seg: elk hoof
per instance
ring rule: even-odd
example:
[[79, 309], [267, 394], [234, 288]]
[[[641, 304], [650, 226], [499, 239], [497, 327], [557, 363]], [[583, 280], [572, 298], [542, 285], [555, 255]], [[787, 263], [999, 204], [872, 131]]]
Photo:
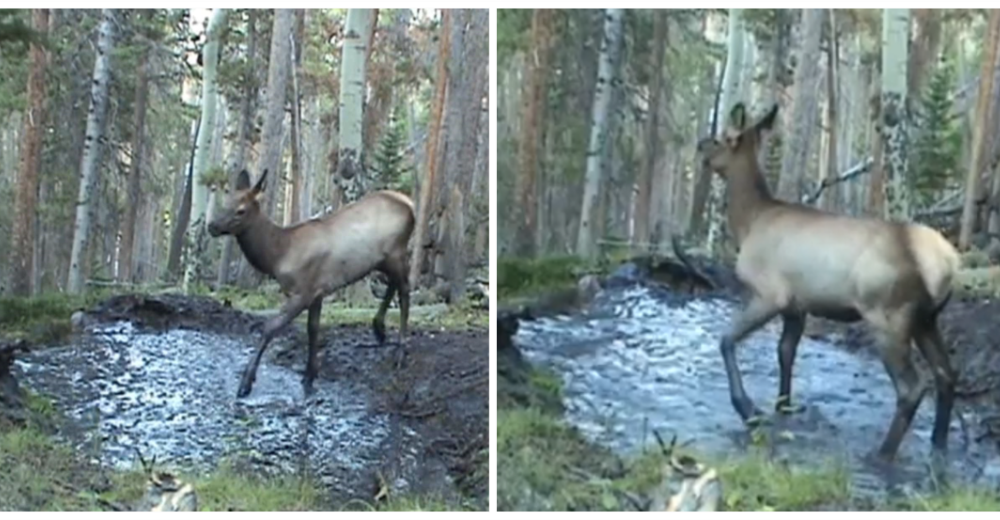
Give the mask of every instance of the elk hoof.
[[244, 375], [237, 393], [237, 398], [242, 398], [247, 397], [250, 393], [255, 379], [253, 374], [248, 373]]
[[377, 320], [374, 320], [372, 324], [373, 332], [376, 339], [378, 345], [381, 346], [384, 344], [386, 338], [385, 327], [384, 323]]
[[405, 366], [408, 357], [407, 350], [402, 346], [400, 346], [395, 349], [394, 356], [394, 369], [399, 370]]
[[779, 396], [779, 397], [775, 405], [775, 411], [782, 414], [787, 415], [799, 414], [805, 411], [805, 407], [802, 405], [792, 403], [789, 396]]

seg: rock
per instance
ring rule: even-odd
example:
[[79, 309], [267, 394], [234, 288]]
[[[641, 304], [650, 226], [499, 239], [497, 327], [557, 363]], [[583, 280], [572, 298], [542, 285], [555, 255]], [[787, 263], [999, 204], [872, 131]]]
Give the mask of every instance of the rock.
[[27, 411], [25, 407], [24, 396], [14, 375], [11, 370], [17, 352], [27, 352], [28, 348], [27, 342], [23, 340], [14, 341], [0, 340], [0, 423], [7, 423], [22, 424], [27, 418]]

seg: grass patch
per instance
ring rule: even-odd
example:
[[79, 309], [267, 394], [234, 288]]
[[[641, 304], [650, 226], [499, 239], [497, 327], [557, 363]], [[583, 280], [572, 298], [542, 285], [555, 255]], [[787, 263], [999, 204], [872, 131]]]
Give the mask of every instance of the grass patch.
[[543, 292], [575, 286], [582, 273], [597, 269], [591, 263], [574, 256], [551, 256], [531, 259], [521, 258], [499, 258], [497, 264], [497, 298], [502, 299], [528, 296]]

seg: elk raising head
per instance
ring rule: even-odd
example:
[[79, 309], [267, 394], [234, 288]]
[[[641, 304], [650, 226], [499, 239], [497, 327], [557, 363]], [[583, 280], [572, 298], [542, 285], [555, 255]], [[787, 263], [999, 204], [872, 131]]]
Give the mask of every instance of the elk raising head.
[[712, 170], [728, 180], [729, 174], [733, 171], [738, 171], [747, 166], [747, 161], [756, 161], [757, 151], [760, 145], [762, 132], [772, 130], [778, 110], [777, 103], [759, 120], [748, 126], [746, 110], [744, 103], [737, 103], [731, 111], [729, 125], [723, 132], [721, 138], [711, 137], [702, 139], [697, 145], [697, 149]]
[[251, 189], [249, 174], [246, 170], [241, 171], [237, 179], [235, 190], [231, 193], [223, 208], [218, 213], [216, 217], [208, 224], [207, 229], [212, 237], [228, 234], [239, 235], [245, 230], [253, 219], [260, 214], [260, 198], [263, 194], [266, 186], [267, 170], [265, 169], [256, 184]]

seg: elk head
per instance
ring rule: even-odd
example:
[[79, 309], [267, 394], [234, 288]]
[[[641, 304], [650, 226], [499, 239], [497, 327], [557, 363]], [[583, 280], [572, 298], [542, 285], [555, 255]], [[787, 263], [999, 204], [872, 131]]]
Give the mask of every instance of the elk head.
[[712, 170], [725, 178], [737, 168], [745, 166], [748, 160], [752, 164], [756, 162], [756, 156], [761, 140], [762, 133], [772, 129], [778, 110], [777, 103], [762, 117], [752, 125], [748, 125], [745, 104], [737, 103], [730, 112], [729, 124], [723, 132], [721, 138], [710, 137], [700, 140], [697, 145], [697, 151]]
[[268, 170], [265, 169], [256, 184], [251, 189], [249, 175], [246, 170], [241, 171], [237, 178], [235, 190], [229, 193], [223, 208], [218, 212], [216, 217], [208, 224], [207, 229], [211, 236], [216, 237], [226, 234], [238, 235], [245, 230], [248, 225], [260, 212], [260, 197], [264, 192]]

